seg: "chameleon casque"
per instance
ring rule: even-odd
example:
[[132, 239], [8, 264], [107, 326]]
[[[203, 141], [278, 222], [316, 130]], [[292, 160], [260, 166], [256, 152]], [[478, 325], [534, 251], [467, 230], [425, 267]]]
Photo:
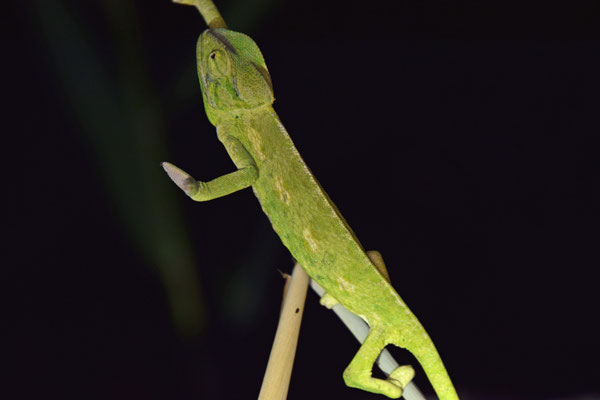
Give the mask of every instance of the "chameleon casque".
[[223, 28], [210, 28], [201, 33], [197, 43], [197, 68], [206, 114], [216, 128], [218, 137], [236, 166], [236, 171], [207, 182], [197, 181], [184, 171], [169, 163], [161, 164], [171, 179], [194, 201], [208, 201], [251, 186], [278, 237], [313, 279], [327, 292], [320, 302], [329, 308], [338, 302], [365, 320], [370, 328], [369, 335], [343, 373], [344, 382], [349, 386], [396, 398], [401, 396], [404, 388], [414, 375], [413, 367], [407, 365], [398, 368], [385, 380], [372, 377], [371, 370], [378, 356], [386, 345], [392, 344], [409, 350], [421, 364], [439, 398], [443, 400], [452, 400], [458, 397], [435, 346], [423, 327], [391, 285], [383, 260], [378, 252], [366, 252], [343, 217], [304, 162], [273, 108], [274, 96], [270, 75], [260, 50], [253, 40], [246, 35]]

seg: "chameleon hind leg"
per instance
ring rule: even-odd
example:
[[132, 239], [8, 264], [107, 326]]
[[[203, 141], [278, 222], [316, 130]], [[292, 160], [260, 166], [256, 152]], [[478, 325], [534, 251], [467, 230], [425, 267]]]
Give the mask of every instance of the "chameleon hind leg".
[[372, 328], [369, 334], [352, 360], [343, 373], [343, 377], [347, 386], [365, 390], [374, 393], [382, 394], [391, 398], [400, 398], [406, 386], [414, 376], [414, 370], [410, 365], [400, 366], [385, 380], [372, 377], [372, 368], [382, 350], [387, 344], [385, 332], [383, 329]]

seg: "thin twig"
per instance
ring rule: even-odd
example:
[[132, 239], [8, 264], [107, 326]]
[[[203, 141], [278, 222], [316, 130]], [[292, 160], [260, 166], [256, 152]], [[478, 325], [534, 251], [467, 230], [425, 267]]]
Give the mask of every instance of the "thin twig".
[[309, 280], [308, 276], [300, 265], [296, 264], [293, 270], [291, 278], [286, 283], [283, 304], [279, 322], [259, 396], [259, 400], [286, 400], [297, 344], [300, 327]]
[[210, 29], [223, 28], [228, 28], [225, 22], [212, 0], [171, 0], [175, 3], [195, 6], [199, 11]]

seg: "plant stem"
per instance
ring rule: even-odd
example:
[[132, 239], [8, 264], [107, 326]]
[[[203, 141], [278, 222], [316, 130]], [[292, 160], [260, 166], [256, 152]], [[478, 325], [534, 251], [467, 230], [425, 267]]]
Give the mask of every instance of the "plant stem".
[[285, 400], [287, 396], [295, 355], [306, 295], [308, 287], [309, 277], [300, 265], [296, 263], [291, 276], [285, 286], [283, 305], [276, 334], [258, 399], [263, 400]]
[[174, 2], [179, 4], [192, 5], [196, 7], [199, 11], [210, 29], [227, 28], [227, 26], [225, 22], [217, 8], [214, 4], [212, 0], [171, 0]]

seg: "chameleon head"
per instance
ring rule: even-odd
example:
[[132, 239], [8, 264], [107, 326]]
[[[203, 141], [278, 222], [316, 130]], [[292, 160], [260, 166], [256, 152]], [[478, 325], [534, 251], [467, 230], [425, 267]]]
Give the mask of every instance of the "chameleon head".
[[270, 76], [263, 57], [257, 45], [251, 38], [244, 34], [220, 28], [204, 31], [200, 36], [197, 46], [197, 57], [198, 73], [204, 99], [206, 110], [210, 117], [214, 112], [241, 109], [251, 109], [273, 103], [274, 98]]

